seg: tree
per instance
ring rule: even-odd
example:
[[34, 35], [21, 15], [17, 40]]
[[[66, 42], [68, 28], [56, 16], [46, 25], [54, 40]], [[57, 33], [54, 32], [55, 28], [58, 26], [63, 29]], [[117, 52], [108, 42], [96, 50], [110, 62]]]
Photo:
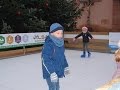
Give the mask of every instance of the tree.
[[65, 27], [65, 30], [73, 30], [75, 28], [74, 25], [77, 17], [80, 17], [81, 13], [81, 9], [78, 8], [80, 7], [77, 7], [75, 0], [44, 0], [44, 2], [39, 6], [41, 6], [39, 11], [39, 15], [43, 20], [47, 21], [49, 25], [52, 23], [57, 22], [61, 24]]
[[[8, 24], [7, 25], [13, 30], [14, 33], [28, 32], [34, 32], [47, 31], [50, 24], [54, 22], [57, 22], [61, 24], [65, 27], [65, 30], [73, 30], [75, 27], [74, 23], [75, 25], [76, 18], [81, 16], [81, 10], [76, 4], [75, 0], [0, 0], [0, 29], [3, 28], [3, 22]], [[1, 29], [4, 30], [6, 29]]]
[[[3, 28], [3, 22], [5, 23], [12, 28], [14, 33], [15, 33], [30, 32], [28, 31], [30, 30], [26, 31], [25, 26], [26, 25], [28, 24], [30, 19], [33, 18], [34, 18], [35, 15], [34, 15], [36, 11], [34, 11], [28, 12], [31, 10], [32, 6], [27, 7], [24, 5], [29, 5], [29, 3], [33, 3], [31, 1], [33, 0], [1, 0], [0, 3], [0, 30], [5, 33], [5, 32], [7, 28], [7, 26], [6, 28], [6, 29], [1, 29]], [[33, 28], [35, 28], [34, 26]], [[4, 32], [3, 30], [4, 30], [5, 30]]]
[[[1, 0], [0, 4], [1, 2], [1, 6], [0, 11], [1, 11], [0, 15], [2, 22], [3, 20], [2, 24], [3, 22], [7, 23], [8, 27], [9, 25], [11, 29], [12, 28], [14, 31], [15, 32], [23, 32], [24, 30], [23, 29], [19, 30], [18, 31], [18, 26], [22, 24], [20, 22], [18, 25], [18, 18], [20, 15], [21, 14], [19, 10], [20, 10], [20, 5], [19, 1], [15, 0]], [[23, 27], [25, 26], [20, 26]]]

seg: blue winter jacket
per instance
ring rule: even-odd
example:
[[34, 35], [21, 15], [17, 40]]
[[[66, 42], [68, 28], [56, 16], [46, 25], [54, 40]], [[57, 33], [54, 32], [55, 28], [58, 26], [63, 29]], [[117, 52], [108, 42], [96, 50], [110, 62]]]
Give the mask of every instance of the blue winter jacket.
[[43, 77], [44, 79], [49, 78], [50, 78], [50, 74], [54, 72], [58, 75], [59, 78], [62, 78], [64, 75], [64, 71], [65, 67], [68, 67], [68, 64], [65, 57], [64, 53], [65, 49], [64, 51], [64, 46], [60, 47], [56, 46], [54, 42], [53, 42], [49, 36], [48, 36], [45, 41], [45, 44], [44, 44], [41, 57], [42, 57], [42, 63]]

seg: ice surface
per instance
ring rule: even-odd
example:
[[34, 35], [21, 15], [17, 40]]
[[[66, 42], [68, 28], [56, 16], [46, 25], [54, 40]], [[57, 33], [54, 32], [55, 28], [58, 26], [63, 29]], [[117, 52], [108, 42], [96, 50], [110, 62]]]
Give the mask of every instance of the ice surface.
[[[114, 56], [113, 54], [103, 53], [92, 52], [92, 56], [89, 58], [80, 58], [80, 54], [82, 54], [82, 51], [70, 50], [66, 50], [65, 53], [70, 67], [70, 75], [69, 75], [64, 78], [60, 79], [60, 90], [94, 90], [102, 85], [103, 85], [110, 80], [111, 80], [113, 74], [116, 69], [116, 65], [114, 60]], [[46, 82], [42, 77], [41, 62], [41, 53], [35, 53], [37, 54], [32, 54], [24, 56], [17, 57], [0, 60], [0, 90], [48, 90], [48, 88]]]

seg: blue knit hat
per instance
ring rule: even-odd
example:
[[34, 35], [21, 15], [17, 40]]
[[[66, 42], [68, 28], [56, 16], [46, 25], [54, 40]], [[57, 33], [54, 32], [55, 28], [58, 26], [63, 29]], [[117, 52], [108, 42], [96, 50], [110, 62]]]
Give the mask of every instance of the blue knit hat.
[[52, 33], [58, 30], [64, 30], [63, 26], [58, 23], [54, 23], [50, 26], [50, 30], [49, 33]]

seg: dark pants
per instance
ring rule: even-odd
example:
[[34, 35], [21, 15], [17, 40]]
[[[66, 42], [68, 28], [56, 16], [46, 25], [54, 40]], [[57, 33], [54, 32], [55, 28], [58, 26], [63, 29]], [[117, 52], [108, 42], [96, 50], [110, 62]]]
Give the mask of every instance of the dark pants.
[[51, 79], [49, 78], [47, 79], [46, 79], [49, 89], [50, 90], [59, 90], [60, 86], [59, 85], [59, 79], [58, 82], [51, 82]]
[[87, 50], [88, 53], [90, 53], [90, 51], [88, 47], [89, 43], [90, 42], [83, 42], [83, 54], [85, 54]]

